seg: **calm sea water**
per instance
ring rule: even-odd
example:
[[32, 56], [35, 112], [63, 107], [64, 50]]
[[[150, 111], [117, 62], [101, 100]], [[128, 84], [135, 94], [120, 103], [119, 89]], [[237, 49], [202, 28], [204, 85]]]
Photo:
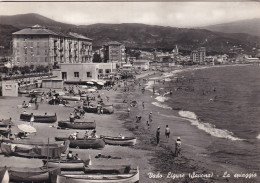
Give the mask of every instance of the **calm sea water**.
[[195, 125], [199, 129], [217, 138], [208, 149], [214, 157], [215, 157], [221, 162], [229, 162], [251, 170], [259, 170], [260, 158], [260, 96], [260, 66], [256, 66], [245, 66], [223, 67], [205, 69], [197, 70], [181, 73], [178, 76], [183, 78], [176, 80], [172, 75], [162, 77], [167, 81], [163, 84], [156, 85], [159, 93], [164, 93], [172, 89], [173, 95], [166, 94], [156, 98], [164, 108], [170, 107], [176, 110], [181, 109], [178, 114], [184, 118], [188, 118], [192, 125]]

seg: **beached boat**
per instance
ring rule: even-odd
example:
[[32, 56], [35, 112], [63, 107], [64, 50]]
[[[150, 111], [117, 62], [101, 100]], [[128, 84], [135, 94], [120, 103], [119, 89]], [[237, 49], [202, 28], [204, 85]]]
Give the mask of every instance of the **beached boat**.
[[18, 90], [18, 93], [21, 94], [29, 94], [31, 92], [28, 90]]
[[57, 176], [57, 183], [138, 183], [139, 181], [139, 168], [136, 168], [138, 169], [134, 172], [129, 173], [125, 174], [83, 174], [85, 173], [79, 174], [67, 174], [69, 173], [62, 174]]
[[102, 136], [102, 137], [104, 140], [106, 144], [113, 145], [129, 146], [134, 146], [136, 143], [136, 138], [134, 137], [114, 137], [106, 136]]
[[97, 106], [90, 106], [84, 105], [83, 108], [84, 111], [90, 113], [97, 113]]
[[9, 183], [10, 178], [9, 177], [8, 169], [5, 167], [4, 168], [0, 168], [0, 183]]
[[80, 129], [94, 129], [96, 128], [96, 124], [95, 121], [91, 122], [75, 121], [76, 122], [63, 121], [59, 121], [58, 124], [59, 127], [65, 128]]
[[16, 156], [30, 158], [39, 158], [44, 159], [48, 157], [49, 158], [60, 158], [62, 153], [65, 153], [67, 150], [69, 146], [69, 141], [66, 141], [64, 145], [44, 145], [38, 144], [40, 145], [22, 144], [18, 144], [2, 142], [1, 145], [1, 150], [4, 155], [9, 156]]
[[54, 168], [38, 167], [34, 168], [24, 167], [23, 168], [7, 167], [10, 179], [10, 182], [47, 182], [56, 183], [57, 177], [57, 175], [61, 173], [61, 172], [60, 168]]
[[77, 148], [88, 149], [90, 148], [95, 149], [99, 149], [104, 148], [105, 144], [104, 140], [103, 139], [95, 138], [81, 139], [73, 140], [66, 137], [55, 137], [56, 142], [57, 141], [61, 141], [68, 140], [70, 141], [69, 147], [72, 148]]
[[11, 132], [10, 128], [6, 127], [0, 127], [0, 135], [2, 135], [6, 136]]
[[[57, 116], [55, 112], [55, 115], [33, 115], [34, 117], [34, 122], [47, 123], [53, 123], [57, 121]], [[31, 114], [29, 114], [25, 113], [27, 114], [22, 114], [20, 115], [20, 119], [26, 121], [30, 121], [31, 117]]]
[[59, 96], [60, 99], [63, 100], [78, 101], [80, 101], [80, 96], [70, 96], [67, 95], [63, 96]]
[[89, 166], [85, 166], [84, 169], [85, 174], [97, 174], [95, 173], [104, 174], [124, 174], [129, 173], [131, 169], [131, 165], [87, 165]]
[[44, 166], [53, 167], [58, 167], [63, 171], [84, 171], [84, 166], [88, 166], [90, 162], [90, 159], [86, 160], [70, 160], [64, 159], [66, 160], [42, 160], [44, 164]]
[[114, 113], [114, 109], [113, 105], [102, 105], [103, 110], [103, 114], [110, 114]]
[[[103, 114], [110, 114], [114, 113], [114, 109], [113, 105], [101, 105], [101, 106], [103, 109]], [[98, 106], [90, 106], [84, 105], [83, 108], [84, 111], [90, 113], [97, 113], [98, 111]]]
[[10, 125], [13, 125], [12, 121], [10, 120], [12, 119], [3, 119], [1, 120], [0, 121], [0, 127], [6, 127]]

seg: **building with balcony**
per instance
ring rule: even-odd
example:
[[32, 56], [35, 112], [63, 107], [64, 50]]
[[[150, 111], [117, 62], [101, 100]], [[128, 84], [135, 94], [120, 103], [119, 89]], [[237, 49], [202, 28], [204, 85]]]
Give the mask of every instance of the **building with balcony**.
[[201, 47], [197, 49], [192, 51], [191, 54], [191, 58], [193, 62], [194, 63], [199, 64], [203, 64], [205, 63], [206, 53], [206, 49], [205, 47]]
[[12, 34], [13, 36], [13, 65], [22, 66], [29, 65], [39, 66], [37, 65], [51, 66], [56, 65], [62, 63], [87, 63], [92, 62], [92, 40], [82, 35], [75, 33], [68, 33], [68, 34], [56, 32], [46, 28], [39, 25], [36, 25], [31, 27], [23, 29], [19, 31]]
[[125, 47], [124, 45], [116, 41], [111, 41], [113, 42], [109, 42], [105, 45], [104, 46], [104, 61], [107, 62], [118, 62], [120, 66], [121, 65], [126, 62], [126, 58]]

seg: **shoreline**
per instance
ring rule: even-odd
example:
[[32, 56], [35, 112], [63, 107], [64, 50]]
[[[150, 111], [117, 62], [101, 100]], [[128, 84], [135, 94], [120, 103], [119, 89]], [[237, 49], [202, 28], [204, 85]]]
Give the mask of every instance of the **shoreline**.
[[[237, 173], [245, 172], [245, 169], [234, 165], [228, 164], [224, 164], [217, 162], [213, 162], [207, 155], [207, 150], [202, 148], [206, 146], [201, 145], [207, 141], [205, 139], [201, 142], [197, 141], [194, 145], [190, 144], [184, 144], [185, 151], [182, 158], [186, 159], [185, 164], [192, 164], [196, 161], [195, 165], [188, 165], [186, 168], [186, 173], [195, 171], [202, 172], [214, 172], [215, 177], [210, 179], [200, 180], [200, 182], [209, 182], [213, 180], [216, 182], [221, 182], [226, 181], [233, 180], [237, 182], [250, 182], [253, 180], [239, 179], [234, 180], [234, 178], [222, 177], [225, 172], [230, 172], [235, 176], [236, 172]], [[171, 165], [176, 162], [174, 160], [170, 162], [167, 168], [166, 164], [164, 167], [160, 162], [154, 160], [158, 158], [166, 162], [171, 158], [171, 150], [168, 150], [169, 146], [173, 145], [162, 144], [162, 151], [152, 148], [152, 151], [155, 152], [154, 155], [155, 159], [150, 163], [161, 168], [155, 169], [155, 172], [164, 172], [164, 174], [174, 169], [176, 170], [177, 168]], [[206, 134], [190, 124], [187, 119], [181, 118], [179, 114], [174, 111], [169, 115], [164, 115], [164, 121], [167, 117], [168, 121], [173, 120], [182, 121], [186, 121], [181, 124], [173, 124], [177, 128], [183, 126], [181, 131], [185, 132], [184, 134], [190, 132], [195, 134], [197, 133], [201, 133], [198, 139], [208, 138], [216, 140], [219, 138]], [[150, 103], [148, 109], [153, 110], [164, 111], [168, 109], [162, 109], [157, 107], [152, 104], [155, 100], [152, 98], [152, 91], [147, 94], [151, 96], [151, 98], [147, 97]], [[137, 132], [137, 130], [133, 132], [140, 138], [142, 142], [148, 143], [152, 140], [145, 138], [144, 140], [144, 135]], [[188, 69], [184, 68], [184, 69], [177, 69], [177, 75], [181, 74], [181, 73], [193, 70], [189, 68]], [[133, 124], [131, 124], [130, 120], [126, 120], [126, 127], [131, 130], [133, 129]], [[147, 132], [145, 121], [142, 121], [141, 129], [142, 127], [143, 129], [142, 133]], [[156, 126], [153, 130], [153, 133], [149, 132], [148, 135], [153, 139]], [[208, 67], [199, 67], [194, 69], [205, 69], [212, 68], [212, 66]], [[161, 152], [163, 156], [168, 156], [168, 158], [162, 158], [157, 154], [160, 154]], [[183, 135], [182, 133], [178, 133], [174, 136], [175, 140], [177, 136]], [[143, 96], [136, 98], [141, 100], [139, 101], [145, 100]], [[203, 147], [197, 148], [195, 144], [198, 144]], [[227, 65], [230, 66], [244, 66], [243, 64], [241, 65]], [[163, 152], [166, 148], [169, 154], [164, 154], [167, 152]], [[189, 138], [193, 143], [195, 139], [190, 139], [193, 137], [189, 137]], [[150, 78], [154, 76], [152, 75], [144, 78]], [[160, 125], [164, 123], [158, 122], [156, 123]], [[196, 180], [193, 179], [188, 181], [191, 182]], [[132, 116], [132, 121], [134, 121], [134, 116]], [[140, 103], [137, 107], [141, 108]], [[147, 147], [139, 147], [142, 148], [147, 149]], [[132, 115], [139, 114], [137, 112]], [[190, 129], [185, 131], [185, 128]], [[164, 135], [162, 130], [161, 135]], [[165, 171], [165, 166], [167, 170], [166, 172]], [[198, 155], [194, 156], [194, 153]], [[224, 65], [220, 67], [225, 67]], [[138, 129], [140, 132], [140, 127]]]

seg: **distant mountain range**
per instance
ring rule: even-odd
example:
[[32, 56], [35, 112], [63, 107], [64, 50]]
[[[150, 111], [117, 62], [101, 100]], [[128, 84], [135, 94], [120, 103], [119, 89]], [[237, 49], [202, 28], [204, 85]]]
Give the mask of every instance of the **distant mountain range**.
[[213, 25], [202, 27], [200, 28], [202, 29], [206, 29], [212, 31], [227, 33], [245, 33], [253, 35], [260, 37], [260, 20], [259, 18], [257, 19], [241, 20], [239, 21], [228, 23]]
[[[77, 32], [93, 39], [93, 46], [101, 46], [110, 40], [122, 42], [126, 47], [133, 48], [149, 49], [156, 48], [171, 50], [177, 44], [180, 49], [188, 52], [199, 47], [203, 46], [207, 47], [207, 51], [216, 52], [225, 52], [235, 45], [240, 46], [245, 50], [250, 51], [254, 47], [260, 44], [260, 37], [257, 37], [257, 33], [260, 29], [256, 29], [258, 19], [242, 21], [241, 25], [247, 25], [246, 28], [238, 28], [240, 24], [239, 22], [224, 24], [193, 29], [149, 25], [132, 23], [118, 24], [103, 24], [81, 25], [80, 26], [58, 22], [40, 15], [38, 14], [21, 14], [23, 15], [4, 16], [0, 16], [0, 24], [6, 24], [0, 26], [0, 46], [10, 47], [11, 35], [14, 32], [20, 29], [37, 24], [48, 27], [53, 30], [65, 32]], [[230, 25], [229, 29], [223, 27]]]

